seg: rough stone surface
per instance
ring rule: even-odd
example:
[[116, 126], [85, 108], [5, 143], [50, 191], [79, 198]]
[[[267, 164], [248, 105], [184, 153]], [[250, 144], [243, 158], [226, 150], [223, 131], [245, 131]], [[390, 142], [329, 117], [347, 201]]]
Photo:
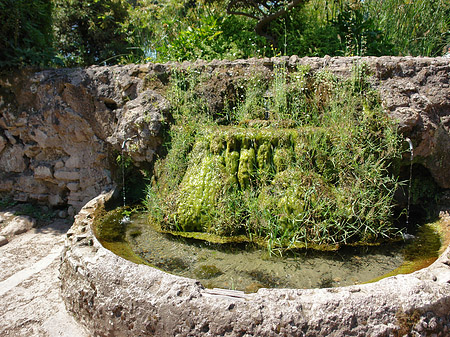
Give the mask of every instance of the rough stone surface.
[[[429, 267], [408, 275], [400, 275], [384, 279], [376, 283], [325, 289], [260, 289], [257, 293], [247, 294], [242, 292], [218, 289], [205, 289], [198, 281], [168, 274], [154, 268], [135, 264], [115, 255], [101, 246], [92, 233], [91, 228], [96, 208], [102, 206], [111, 194], [96, 197], [81, 210], [67, 236], [60, 269], [62, 282], [62, 295], [69, 310], [96, 336], [325, 336], [329, 337], [354, 336], [448, 336], [450, 324], [450, 248], [446, 249], [436, 262]], [[450, 214], [443, 213], [448, 225], [450, 226]]]
[[0, 336], [9, 337], [88, 337], [89, 333], [84, 330], [66, 310], [60, 294], [59, 270], [59, 259], [64, 243], [64, 237], [71, 223], [66, 220], [55, 220], [50, 223], [38, 228], [34, 228], [23, 234], [13, 237], [8, 244], [0, 247]]
[[0, 224], [6, 223], [15, 216], [14, 213], [7, 211], [0, 211]]
[[4, 227], [0, 234], [4, 236], [9, 236], [21, 234], [26, 232], [32, 228], [36, 225], [36, 220], [28, 216], [15, 216], [15, 217], [11, 219], [6, 227]]
[[0, 193], [10, 193], [16, 200], [46, 203], [50, 198], [53, 205], [71, 205], [76, 211], [118, 178], [115, 158], [123, 148], [138, 166], [147, 169], [161, 145], [163, 125], [170, 120], [167, 90], [174, 68], [194, 70], [208, 79], [206, 85], [195, 88], [212, 110], [217, 112], [223, 109], [224, 101], [236, 94], [240, 79], [258, 72], [267, 77], [273, 76], [274, 66], [283, 62], [289, 70], [307, 64], [313, 72], [326, 69], [339, 76], [349, 76], [355, 63], [366, 63], [373, 73], [372, 82], [379, 91], [387, 114], [398, 120], [401, 132], [413, 140], [415, 151], [415, 162], [426, 167], [441, 188], [450, 188], [450, 94], [449, 82], [450, 64], [447, 58], [377, 57], [319, 58], [290, 57], [208, 62], [154, 64], [48, 70], [39, 72], [25, 71], [0, 74], [0, 181]]

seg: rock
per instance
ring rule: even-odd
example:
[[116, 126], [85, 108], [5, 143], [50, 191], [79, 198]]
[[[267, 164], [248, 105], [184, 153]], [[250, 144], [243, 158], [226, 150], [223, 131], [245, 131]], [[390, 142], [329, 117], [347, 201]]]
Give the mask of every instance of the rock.
[[74, 154], [76, 155], [72, 155], [65, 163], [65, 167], [71, 169], [78, 168], [82, 167], [82, 159], [80, 158], [79, 154]]
[[0, 135], [0, 153], [2, 152], [5, 147], [7, 143], [6, 139], [4, 138]]
[[48, 198], [48, 201], [51, 206], [58, 206], [64, 204], [64, 200], [62, 199], [60, 195], [56, 194], [52, 195], [51, 194]]
[[8, 239], [4, 236], [0, 235], [0, 246], [2, 246], [8, 243]]
[[0, 234], [4, 236], [18, 235], [26, 232], [32, 228], [36, 225], [36, 221], [35, 219], [28, 216], [24, 216], [18, 215], [20, 216], [16, 216], [10, 220], [7, 226], [2, 230]]
[[71, 191], [77, 191], [79, 189], [80, 185], [79, 183], [75, 182], [70, 182], [72, 183], [67, 183], [67, 188]]
[[60, 160], [58, 161], [54, 164], [54, 166], [55, 170], [60, 169], [64, 167], [64, 162]]
[[10, 212], [6, 211], [8, 212], [0, 212], [0, 223], [8, 222], [10, 220], [14, 217], [14, 214]]
[[12, 180], [7, 179], [3, 180], [0, 179], [0, 191], [4, 192], [8, 192], [12, 191], [14, 185], [14, 181]]
[[62, 210], [58, 212], [58, 217], [63, 219], [67, 217], [68, 215], [68, 214], [66, 210]]
[[34, 177], [37, 179], [49, 179], [53, 178], [52, 173], [50, 168], [45, 166], [39, 166], [34, 169]]
[[118, 151], [122, 150], [125, 141], [125, 149], [135, 162], [151, 162], [155, 151], [155, 147], [161, 143], [158, 137], [164, 116], [168, 114], [169, 103], [164, 97], [155, 91], [151, 90], [146, 90], [138, 95], [136, 99], [127, 102], [121, 114], [118, 127], [114, 133], [107, 139]]
[[79, 171], [70, 171], [62, 170], [58, 170], [54, 172], [54, 177], [57, 179], [67, 181], [74, 181], [79, 180], [80, 176], [80, 175]]
[[75, 208], [73, 206], [69, 206], [68, 211], [67, 209], [68, 216], [73, 217], [75, 216]]
[[24, 154], [23, 147], [19, 145], [15, 145], [6, 148], [1, 154], [0, 157], [0, 170], [8, 172], [15, 172], [19, 173], [23, 172], [26, 168], [26, 164], [24, 158]]

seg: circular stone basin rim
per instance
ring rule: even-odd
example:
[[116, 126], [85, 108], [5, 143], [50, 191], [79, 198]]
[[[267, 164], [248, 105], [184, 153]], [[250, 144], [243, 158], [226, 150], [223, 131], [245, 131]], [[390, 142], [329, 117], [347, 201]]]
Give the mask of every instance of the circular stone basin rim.
[[103, 336], [175, 336], [212, 336], [216, 335], [239, 336], [269, 336], [278, 335], [301, 336], [376, 336], [403, 335], [414, 332], [424, 336], [432, 332], [444, 337], [450, 329], [450, 247], [430, 266], [411, 274], [389, 277], [374, 283], [335, 288], [315, 289], [259, 289], [257, 293], [246, 294], [240, 291], [220, 289], [206, 289], [196, 280], [173, 275], [145, 265], [138, 265], [122, 258], [105, 249], [94, 236], [91, 226], [99, 210], [112, 196], [112, 191], [100, 195], [85, 205], [75, 218], [74, 224], [68, 232], [60, 266], [62, 295], [67, 307], [94, 335]]

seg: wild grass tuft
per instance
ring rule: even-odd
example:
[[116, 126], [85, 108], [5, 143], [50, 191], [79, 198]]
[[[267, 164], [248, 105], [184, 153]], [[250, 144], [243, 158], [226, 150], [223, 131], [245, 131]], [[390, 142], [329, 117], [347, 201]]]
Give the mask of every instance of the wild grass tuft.
[[[153, 221], [157, 222], [165, 230], [200, 231], [227, 236], [242, 235], [259, 240], [263, 238], [271, 251], [305, 245], [337, 245], [358, 242], [374, 242], [395, 236], [398, 231], [393, 224], [394, 193], [399, 185], [389, 166], [400, 155], [400, 139], [395, 126], [384, 113], [377, 94], [371, 87], [369, 69], [363, 64], [355, 64], [352, 75], [347, 79], [338, 78], [326, 70], [313, 73], [306, 66], [290, 71], [282, 64], [275, 68], [271, 79], [267, 80], [259, 76], [236, 82], [236, 97], [225, 97], [223, 114], [210, 111], [198, 88], [204, 85], [198, 73], [177, 73], [173, 78], [169, 97], [172, 101], [174, 122], [170, 131], [167, 155], [157, 163], [153, 183], [148, 189], [146, 203]], [[219, 126], [216, 116], [227, 115], [225, 126], [222, 118]]]

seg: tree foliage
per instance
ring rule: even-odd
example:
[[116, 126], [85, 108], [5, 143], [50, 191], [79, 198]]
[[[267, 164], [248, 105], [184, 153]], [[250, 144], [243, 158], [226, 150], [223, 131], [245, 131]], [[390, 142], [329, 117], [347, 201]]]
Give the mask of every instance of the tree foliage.
[[285, 15], [295, 7], [307, 2], [307, 0], [252, 0], [229, 0], [227, 7], [227, 13], [229, 14], [246, 16], [257, 21], [255, 28], [256, 33], [266, 38], [273, 43], [275, 42], [275, 37], [269, 33], [267, 28], [271, 22]]
[[128, 3], [124, 0], [54, 0], [55, 5], [53, 19], [54, 17], [54, 24], [56, 47], [65, 65], [70, 66], [79, 65], [83, 66], [102, 63], [107, 64], [117, 63], [121, 56], [129, 54], [131, 46], [127, 40], [127, 34], [122, 29], [122, 24], [128, 20], [129, 15], [128, 11], [129, 7]]
[[0, 67], [15, 67], [25, 65], [41, 66], [46, 65], [52, 60], [53, 54], [52, 48], [51, 19], [51, 11], [52, 9], [51, 0], [0, 0], [0, 20], [1, 24], [0, 37]]
[[0, 34], [0, 67], [14, 67], [26, 65], [41, 66], [53, 65], [62, 66], [85, 66], [93, 64], [109, 64], [156, 61], [171, 61], [226, 59], [287, 55], [312, 56], [393, 55], [440, 56], [444, 46], [450, 44], [450, 1], [444, 0], [212, 0], [0, 0], [0, 19], [2, 23]]

